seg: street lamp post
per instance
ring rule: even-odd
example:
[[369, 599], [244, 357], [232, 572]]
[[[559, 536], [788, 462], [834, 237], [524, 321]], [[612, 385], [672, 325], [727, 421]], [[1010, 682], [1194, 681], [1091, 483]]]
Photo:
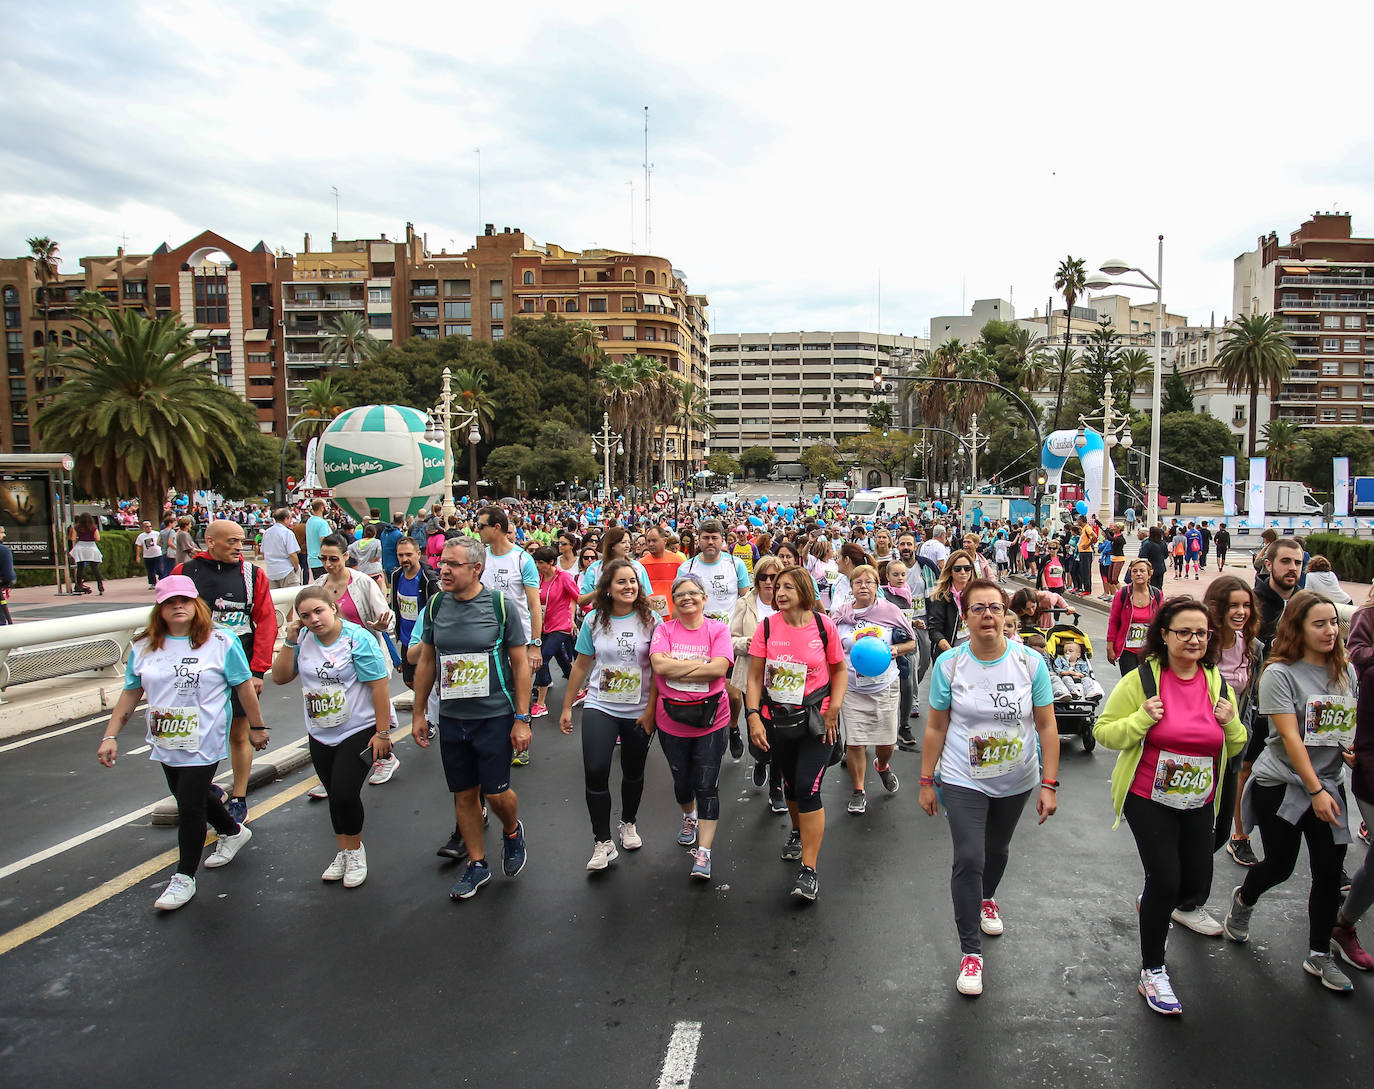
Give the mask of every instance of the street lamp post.
[[283, 440], [282, 444], [279, 468], [279, 481], [281, 489], [281, 502], [285, 504], [287, 495], [285, 465], [286, 452], [294, 436], [296, 429], [303, 423], [310, 421], [317, 421], [317, 417], [309, 417], [302, 415], [290, 427], [286, 436]]
[[[1159, 474], [1163, 357], [1163, 312], [1162, 297], [1163, 237], [1161, 233], [1157, 245], [1157, 273], [1153, 278], [1141, 268], [1129, 265], [1120, 259], [1109, 259], [1100, 266], [1100, 275], [1087, 280], [1085, 286], [1095, 291], [1112, 286], [1134, 287], [1140, 289], [1154, 288], [1156, 294], [1156, 316], [1154, 333], [1155, 361], [1152, 388], [1150, 459], [1146, 498], [1146, 527], [1158, 520]], [[1142, 284], [1115, 279], [1127, 273], [1136, 273], [1147, 282]]]
[[[1113, 496], [1108, 486], [1109, 468], [1112, 448], [1119, 444], [1129, 451], [1134, 441], [1129, 428], [1129, 418], [1123, 418], [1120, 423], [1114, 423], [1113, 387], [1111, 374], [1106, 374], [1104, 385], [1103, 426], [1102, 431], [1104, 450], [1101, 474], [1099, 513], [1099, 522], [1105, 526], [1110, 522], [1113, 516]], [[1086, 416], [1079, 416], [1080, 427], [1074, 442], [1080, 451], [1086, 444], [1086, 427], [1090, 421]]]
[[592, 433], [592, 450], [593, 456], [599, 452], [603, 454], [604, 474], [604, 483], [608, 500], [612, 492], [611, 477], [611, 450], [614, 443], [616, 455], [623, 455], [624, 451], [623, 443], [621, 443], [622, 435], [611, 431], [608, 412], [603, 412], [603, 426], [600, 432]]
[[[451, 435], [453, 428], [468, 425], [470, 429], [467, 436], [468, 445], [474, 445], [481, 440], [477, 409], [461, 410], [455, 416], [452, 405], [451, 368], [445, 367], [442, 373], [441, 392], [435, 407], [429, 414], [429, 425], [424, 436], [429, 442], [438, 442], [442, 436], [444, 455], [443, 501], [441, 513], [446, 522], [457, 511], [453, 499], [454, 468]], [[470, 486], [475, 499], [477, 485], [474, 472]]]

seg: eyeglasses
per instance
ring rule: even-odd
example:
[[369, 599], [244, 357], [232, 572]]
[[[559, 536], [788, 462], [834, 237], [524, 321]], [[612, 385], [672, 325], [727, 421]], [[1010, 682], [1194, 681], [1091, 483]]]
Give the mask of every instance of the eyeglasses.
[[761, 584], [776, 581], [778, 575], [774, 574], [757, 575], [756, 582]]
[[972, 570], [972, 566], [965, 564], [951, 566], [951, 571], [955, 573], [960, 572], [968, 572]]
[[1210, 636], [1211, 632], [1207, 630], [1169, 629], [1163, 629], [1176, 636], [1180, 641], [1187, 642], [1205, 642]]
[[582, 559], [587, 560], [593, 560], [597, 558], [597, 553], [583, 553], [581, 556]]
[[457, 569], [468, 566], [476, 566], [479, 561], [452, 561], [440, 560], [439, 566], [453, 569]]
[[672, 599], [676, 602], [698, 598], [705, 598], [704, 594], [698, 591], [690, 591], [674, 595]]
[[979, 603], [970, 606], [968, 610], [969, 617], [981, 617], [985, 615], [997, 616], [1001, 616], [1006, 612], [1006, 608], [1003, 604], [997, 603]]

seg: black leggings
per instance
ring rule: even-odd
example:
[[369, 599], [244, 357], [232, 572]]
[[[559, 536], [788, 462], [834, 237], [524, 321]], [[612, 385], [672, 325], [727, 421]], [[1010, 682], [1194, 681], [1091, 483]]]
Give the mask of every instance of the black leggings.
[[218, 793], [211, 790], [218, 764], [175, 766], [164, 764], [163, 769], [170, 790], [177, 802], [179, 818], [178, 834], [179, 859], [177, 872], [193, 878], [199, 866], [206, 836], [207, 820], [221, 837], [237, 835], [240, 827], [228, 813]]
[[373, 768], [370, 752], [366, 762], [360, 755], [375, 734], [375, 727], [368, 727], [346, 737], [335, 745], [329, 745], [309, 737], [309, 750], [314, 770], [327, 791], [332, 826], [336, 835], [355, 836], [361, 833], [364, 822], [364, 808], [361, 799], [362, 785]]
[[620, 749], [622, 801], [621, 820], [626, 823], [635, 822], [643, 791], [645, 767], [651, 740], [633, 718], [618, 718], [597, 709], [584, 706], [582, 713], [582, 746], [586, 800], [595, 840], [602, 843], [611, 839], [610, 823], [612, 803], [609, 781], [618, 735], [621, 741]]
[[76, 589], [83, 589], [89, 572], [93, 571], [94, 578], [99, 589], [103, 592], [103, 577], [100, 563], [93, 561], [81, 561], [76, 564]]
[[781, 775], [784, 797], [789, 801], [795, 802], [799, 813], [817, 812], [823, 809], [820, 792], [823, 776], [833, 753], [833, 745], [824, 739], [807, 735], [797, 739], [779, 738], [770, 728], [769, 741], [771, 748], [771, 769], [777, 769]]
[[1119, 669], [1122, 677], [1126, 677], [1138, 667], [1140, 661], [1139, 652], [1132, 650], [1123, 650], [1118, 660]]
[[699, 820], [718, 820], [720, 808], [718, 789], [721, 764], [726, 748], [727, 741], [725, 728], [720, 728], [696, 737], [682, 737], [670, 734], [660, 729], [657, 733], [673, 779], [675, 800], [682, 806], [696, 801]]
[[1142, 968], [1156, 968], [1165, 965], [1165, 948], [1172, 910], [1180, 906], [1204, 904], [1209, 896], [1213, 873], [1212, 838], [1215, 818], [1211, 804], [1192, 810], [1177, 810], [1129, 792], [1123, 806], [1123, 814], [1133, 833], [1144, 869], [1145, 881], [1139, 912], [1139, 922]]
[[994, 898], [1009, 861], [1009, 844], [1031, 792], [1003, 797], [993, 797], [976, 790], [945, 783], [943, 795], [953, 846], [951, 893], [962, 954], [981, 954], [981, 900]]
[[[1303, 839], [1307, 844], [1312, 880], [1308, 901], [1309, 950], [1327, 951], [1339, 908], [1341, 876], [1347, 846], [1335, 844], [1332, 827], [1319, 819], [1309, 807], [1295, 826], [1277, 815], [1286, 791], [1285, 785], [1263, 786], [1252, 782], [1253, 803], [1264, 847], [1264, 860], [1249, 869], [1240, 890], [1244, 903], [1253, 906], [1266, 891], [1286, 881], [1293, 872]], [[1338, 799], [1344, 815], [1346, 809], [1345, 793], [1343, 789]]]

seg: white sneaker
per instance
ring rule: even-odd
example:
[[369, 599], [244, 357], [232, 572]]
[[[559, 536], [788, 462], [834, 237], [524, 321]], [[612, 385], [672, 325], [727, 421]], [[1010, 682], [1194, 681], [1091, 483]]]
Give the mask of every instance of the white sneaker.
[[998, 906], [994, 899], [984, 899], [981, 904], [980, 927], [983, 933], [992, 936], [1001, 936], [1004, 932], [1004, 924], [1001, 918]]
[[236, 835], [227, 837], [222, 836], [218, 839], [214, 850], [204, 864], [208, 868], [218, 868], [229, 864], [237, 854], [253, 837], [253, 831], [246, 825], [240, 825], [240, 830]]
[[374, 762], [368, 781], [370, 785], [380, 785], [389, 781], [399, 767], [399, 759], [394, 752], [386, 759]]
[[956, 986], [959, 993], [968, 996], [977, 996], [982, 994], [983, 990], [982, 976], [983, 972], [983, 961], [981, 955], [973, 954], [965, 954], [962, 959]]
[[622, 822], [619, 826], [619, 830], [621, 846], [625, 849], [631, 851], [640, 849], [643, 844], [634, 822]]
[[327, 788], [320, 782], [308, 792], [307, 797], [312, 801], [326, 800], [328, 796]]
[[196, 882], [194, 878], [178, 873], [174, 873], [165, 891], [155, 902], [155, 908], [166, 911], [176, 910], [188, 902], [196, 893]]
[[592, 855], [586, 867], [590, 871], [598, 871], [607, 869], [610, 862], [618, 858], [618, 853], [612, 841], [596, 841]]
[[342, 880], [346, 871], [346, 851], [340, 850], [336, 855], [331, 863], [323, 872], [321, 876], [323, 881], [330, 882]]
[[1171, 914], [1171, 920], [1201, 935], [1212, 937], [1222, 936], [1223, 926], [1203, 907], [1199, 907], [1190, 910], [1174, 909]]
[[354, 888], [360, 885], [367, 879], [367, 864], [365, 848], [360, 842], [360, 847], [355, 850], [346, 850], [342, 852], [345, 862], [345, 873], [343, 879], [343, 885], [347, 888]]

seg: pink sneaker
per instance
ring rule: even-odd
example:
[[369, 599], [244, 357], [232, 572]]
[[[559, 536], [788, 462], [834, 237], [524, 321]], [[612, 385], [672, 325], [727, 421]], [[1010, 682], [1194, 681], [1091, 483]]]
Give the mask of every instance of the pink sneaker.
[[1354, 926], [1346, 927], [1338, 924], [1333, 928], [1331, 939], [1333, 950], [1351, 966], [1364, 971], [1374, 970], [1374, 957], [1361, 946]]
[[530, 712], [532, 719], [537, 718], [548, 716], [548, 709], [546, 705], [536, 702], [531, 705]]

